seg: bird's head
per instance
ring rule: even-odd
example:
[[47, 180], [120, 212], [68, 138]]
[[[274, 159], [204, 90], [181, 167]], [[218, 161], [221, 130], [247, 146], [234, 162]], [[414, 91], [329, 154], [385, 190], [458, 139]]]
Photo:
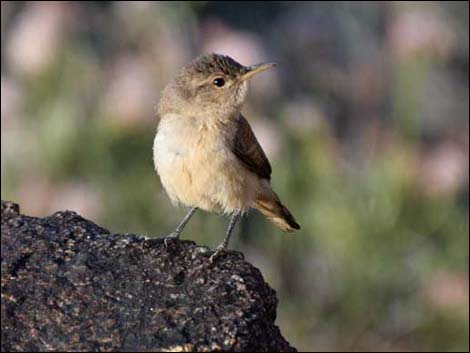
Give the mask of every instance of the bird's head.
[[160, 109], [172, 110], [176, 109], [181, 110], [180, 113], [190, 113], [229, 115], [239, 111], [247, 93], [248, 80], [259, 73], [275, 66], [275, 63], [265, 63], [249, 66], [244, 66], [228, 56], [216, 54], [210, 54], [196, 58], [186, 66], [182, 68], [178, 75], [167, 87], [164, 91], [161, 102]]

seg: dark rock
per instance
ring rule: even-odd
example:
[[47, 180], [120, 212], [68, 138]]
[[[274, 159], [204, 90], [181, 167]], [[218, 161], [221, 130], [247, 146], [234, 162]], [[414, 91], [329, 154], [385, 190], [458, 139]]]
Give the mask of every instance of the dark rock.
[[142, 236], [113, 234], [72, 212], [59, 212], [45, 219], [20, 215], [18, 205], [2, 201], [1, 212], [1, 351], [195, 351], [295, 351], [282, 336], [275, 324], [277, 302], [274, 291], [265, 283], [259, 271], [244, 260], [240, 253], [229, 251], [212, 263], [208, 260], [213, 251], [189, 241], [170, 241], [166, 247], [161, 239], [148, 239]]

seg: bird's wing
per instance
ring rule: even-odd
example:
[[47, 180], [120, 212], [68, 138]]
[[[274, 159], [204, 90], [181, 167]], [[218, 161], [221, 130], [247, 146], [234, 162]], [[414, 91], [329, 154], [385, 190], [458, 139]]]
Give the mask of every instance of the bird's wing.
[[252, 130], [247, 120], [240, 114], [237, 120], [237, 130], [232, 146], [232, 151], [245, 166], [252, 172], [256, 174], [260, 177], [269, 180], [272, 172], [271, 166], [264, 152]]

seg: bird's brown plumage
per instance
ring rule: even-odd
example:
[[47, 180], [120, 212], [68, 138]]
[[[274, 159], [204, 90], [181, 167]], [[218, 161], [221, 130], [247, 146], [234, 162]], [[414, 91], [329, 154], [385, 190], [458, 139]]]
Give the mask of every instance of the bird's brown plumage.
[[265, 154], [249, 124], [242, 114], [239, 114], [237, 121], [237, 128], [232, 147], [232, 151], [247, 168], [248, 169], [260, 177], [265, 179], [270, 180], [272, 169], [270, 164]]
[[[272, 169], [264, 151], [258, 141], [248, 122], [241, 113], [237, 119], [237, 128], [232, 147], [232, 151], [248, 170], [269, 182], [271, 177]], [[288, 209], [281, 202], [277, 194], [269, 187], [258, 196], [253, 206], [267, 217], [270, 221], [283, 230], [289, 232], [300, 229], [300, 227]]]

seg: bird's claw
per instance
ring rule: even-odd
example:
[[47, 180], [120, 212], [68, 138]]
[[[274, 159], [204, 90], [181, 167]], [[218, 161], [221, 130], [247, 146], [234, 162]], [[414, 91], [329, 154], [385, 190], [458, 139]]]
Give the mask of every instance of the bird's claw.
[[179, 239], [179, 234], [175, 232], [173, 232], [164, 237], [164, 243], [165, 247], [168, 247], [169, 243], [169, 241], [173, 241]]
[[213, 254], [210, 256], [209, 260], [211, 264], [214, 263], [214, 262], [217, 258], [218, 257], [226, 250], [225, 246], [218, 246]]

